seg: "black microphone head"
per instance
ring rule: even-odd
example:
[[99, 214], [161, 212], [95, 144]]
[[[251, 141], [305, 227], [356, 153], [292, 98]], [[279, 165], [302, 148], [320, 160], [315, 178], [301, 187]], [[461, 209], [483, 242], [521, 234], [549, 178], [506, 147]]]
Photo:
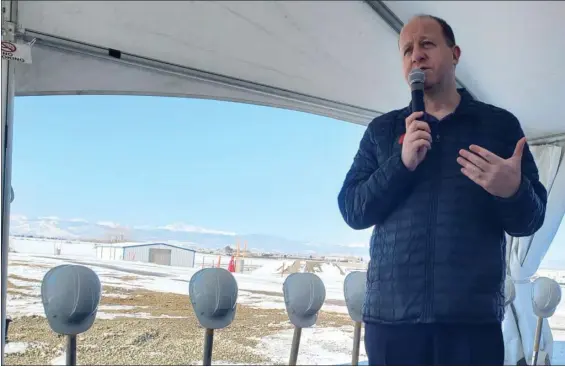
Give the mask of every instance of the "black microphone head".
[[417, 68], [413, 68], [415, 69], [412, 69], [408, 76], [408, 80], [411, 90], [420, 90], [424, 89], [425, 77], [425, 72], [421, 69]]
[[41, 295], [45, 313], [51, 329], [58, 334], [69, 335], [76, 335], [86, 331], [94, 324], [101, 295], [101, 283], [95, 272], [85, 266], [64, 264], [51, 269], [45, 274], [41, 286]]

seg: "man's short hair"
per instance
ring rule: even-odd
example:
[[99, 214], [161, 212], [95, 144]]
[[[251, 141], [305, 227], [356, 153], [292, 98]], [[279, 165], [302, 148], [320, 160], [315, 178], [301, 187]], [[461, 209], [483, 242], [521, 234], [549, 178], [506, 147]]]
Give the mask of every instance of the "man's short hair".
[[440, 26], [441, 27], [444, 38], [448, 47], [453, 47], [456, 45], [455, 36], [452, 28], [444, 19], [434, 16], [427, 14], [421, 14], [416, 17], [421, 18], [426, 17], [432, 19], [437, 22]]

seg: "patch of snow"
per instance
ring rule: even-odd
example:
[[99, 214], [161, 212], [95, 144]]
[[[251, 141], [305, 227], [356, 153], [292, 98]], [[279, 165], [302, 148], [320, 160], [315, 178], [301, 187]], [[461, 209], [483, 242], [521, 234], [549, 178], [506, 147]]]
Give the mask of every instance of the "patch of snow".
[[66, 365], [66, 354], [64, 351], [63, 353], [51, 360], [50, 364], [53, 365]]
[[254, 270], [251, 274], [256, 275], [268, 275], [272, 276], [275, 275], [279, 275], [280, 277], [281, 270], [280, 270], [283, 265], [287, 266], [293, 263], [291, 262], [293, 261], [272, 261], [265, 263], [260, 267]]
[[[280, 301], [282, 302], [266, 302], [248, 303], [244, 303], [248, 306], [252, 308], [260, 309], [281, 310], [285, 310], [286, 308], [284, 302]], [[240, 303], [239, 300], [238, 303]]]
[[[49, 269], [42, 268], [30, 266], [14, 265], [9, 265], [8, 270], [8, 275], [15, 275], [29, 279], [31, 279], [34, 281], [27, 281], [15, 279], [11, 280], [11, 282], [17, 285], [30, 286], [36, 285], [41, 282], [45, 274]], [[10, 256], [11, 259], [14, 256]]]
[[19, 298], [24, 297], [23, 294], [26, 297], [38, 297], [40, 296], [40, 292], [39, 289], [16, 289], [12, 291], [19, 293], [11, 295], [15, 298]]
[[130, 298], [128, 297], [130, 296], [121, 294], [113, 293], [105, 293], [102, 295], [106, 297], [117, 298], [123, 299]]
[[272, 323], [268, 324], [268, 327], [292, 327], [292, 324], [287, 320], [288, 321], [284, 321], [277, 323]]
[[[122, 305], [100, 305], [98, 308], [98, 310], [102, 311], [121, 310], [131, 310], [137, 308], [142, 308], [141, 306], [137, 307], [136, 306]], [[143, 306], [143, 308], [147, 308], [147, 306]]]
[[[61, 255], [71, 255], [94, 258], [96, 257], [95, 243], [77, 241], [57, 240], [30, 238], [10, 237], [10, 247], [14, 249], [17, 253], [37, 254], [50, 255], [55, 255], [57, 247], [61, 249]], [[11, 258], [12, 253], [10, 255]]]
[[284, 299], [280, 296], [272, 296], [249, 292], [250, 291], [240, 291], [238, 295], [238, 304], [240, 304], [255, 308], [270, 309], [285, 309]]
[[[353, 344], [353, 332], [347, 332], [340, 328], [334, 328], [330, 327], [322, 328], [313, 327], [302, 330], [299, 352], [297, 361], [297, 365], [333, 365], [337, 362], [346, 362], [351, 360], [351, 352]], [[287, 364], [289, 360], [294, 329], [289, 329], [270, 336], [262, 338], [260, 342], [254, 350], [267, 358], [271, 359], [271, 363], [278, 363]], [[360, 359], [367, 359], [363, 343], [360, 343]]]
[[324, 304], [320, 312], [331, 312], [342, 313], [347, 314], [348, 312], [347, 308], [344, 304], [344, 306], [329, 304]]
[[[217, 361], [212, 358], [212, 365], [218, 365], [237, 366], [249, 366], [249, 364], [245, 363], [238, 363], [223, 361]], [[197, 360], [199, 361], [192, 361], [189, 365], [195, 366], [200, 365], [202, 365], [203, 361], [201, 360]]]
[[184, 319], [189, 318], [184, 316], [176, 316], [164, 315], [154, 316], [149, 313], [144, 312], [130, 313], [113, 313], [97, 312], [97, 319], [101, 319], [110, 320], [118, 318], [128, 318], [151, 319]]
[[5, 345], [5, 354], [7, 354], [24, 353], [27, 349], [29, 347], [29, 343], [23, 342], [10, 342], [6, 344]]
[[7, 309], [7, 314], [13, 318], [18, 317], [39, 315], [42, 316], [44, 315], [44, 310], [42, 302], [39, 297], [23, 297], [21, 296], [8, 294], [6, 303]]
[[336, 279], [344, 281], [345, 275], [340, 273], [344, 270], [342, 269], [340, 270], [336, 264], [330, 263], [324, 263], [321, 265], [322, 271], [321, 273], [317, 273], [321, 278], [330, 279]]

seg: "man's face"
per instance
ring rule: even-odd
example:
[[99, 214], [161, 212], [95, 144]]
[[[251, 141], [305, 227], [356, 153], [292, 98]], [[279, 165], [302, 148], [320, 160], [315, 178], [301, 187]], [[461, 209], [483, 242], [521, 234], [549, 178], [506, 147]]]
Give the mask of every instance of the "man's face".
[[407, 24], [403, 28], [400, 35], [399, 44], [400, 53], [403, 60], [403, 75], [408, 82], [408, 75], [413, 68], [420, 68], [424, 70], [426, 75], [425, 88], [430, 88], [443, 83], [444, 81], [454, 77], [454, 66], [457, 62], [460, 55], [460, 51], [458, 47], [449, 47], [443, 34], [440, 24], [433, 19], [426, 17], [419, 17], [412, 20]]

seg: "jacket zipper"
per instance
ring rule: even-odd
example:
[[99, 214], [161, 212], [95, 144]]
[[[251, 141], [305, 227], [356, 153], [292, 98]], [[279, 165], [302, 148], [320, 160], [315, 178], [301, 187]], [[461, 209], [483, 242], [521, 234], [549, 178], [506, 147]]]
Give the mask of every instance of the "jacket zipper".
[[433, 265], [435, 248], [437, 217], [437, 204], [439, 193], [439, 186], [441, 179], [441, 142], [440, 129], [441, 123], [435, 120], [436, 129], [432, 130], [433, 136], [433, 143], [432, 147], [433, 155], [433, 181], [431, 203], [431, 212], [429, 218], [429, 234], [426, 251], [426, 285], [424, 318], [428, 322], [433, 313], [433, 299], [434, 278]]

